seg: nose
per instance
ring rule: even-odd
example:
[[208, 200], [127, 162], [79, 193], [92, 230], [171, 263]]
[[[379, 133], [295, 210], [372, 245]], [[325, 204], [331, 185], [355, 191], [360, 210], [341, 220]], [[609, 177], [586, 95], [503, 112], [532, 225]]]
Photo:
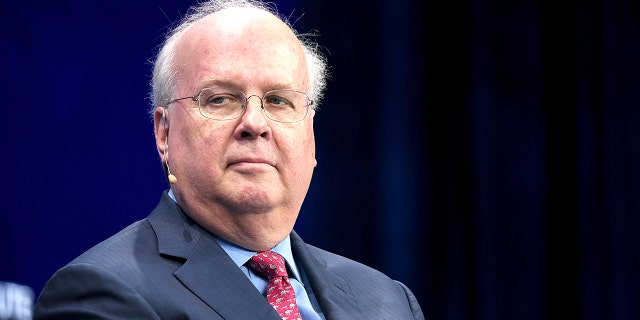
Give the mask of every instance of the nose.
[[[247, 97], [245, 109], [240, 119], [240, 122], [237, 128], [238, 137], [244, 139], [255, 139], [259, 137], [266, 137], [270, 136], [270, 128], [266, 116], [263, 111], [262, 97], [256, 95], [252, 95]], [[258, 100], [252, 103], [255, 99], [251, 99], [255, 97]]]

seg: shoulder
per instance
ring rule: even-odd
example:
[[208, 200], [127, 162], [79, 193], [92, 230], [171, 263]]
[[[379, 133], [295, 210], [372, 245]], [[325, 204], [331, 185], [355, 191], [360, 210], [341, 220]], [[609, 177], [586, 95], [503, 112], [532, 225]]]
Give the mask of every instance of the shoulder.
[[[300, 258], [306, 273], [312, 277], [322, 278], [327, 276], [326, 273], [343, 280], [356, 292], [367, 292], [373, 294], [378, 294], [382, 291], [404, 295], [401, 284], [382, 272], [376, 269], [359, 262], [335, 253], [304, 243], [301, 250], [296, 250]], [[296, 240], [296, 245], [298, 246], [303, 242]]]
[[403, 319], [424, 319], [421, 309], [414, 295], [409, 288], [402, 283], [393, 279], [382, 272], [366, 265], [348, 258], [302, 242], [296, 234], [291, 238], [297, 238], [293, 243], [298, 249], [299, 256], [315, 294], [331, 300], [335, 296], [340, 296], [339, 292], [334, 291], [330, 288], [337, 287], [357, 305], [358, 312], [366, 319], [383, 319], [401, 315]]
[[[148, 249], [151, 237], [142, 235], [152, 232], [149, 225], [144, 219], [131, 225], [88, 250], [57, 271], [46, 284], [39, 297], [35, 307], [34, 316], [40, 319], [71, 318], [98, 318], [108, 314], [115, 317], [124, 316], [130, 316], [144, 318], [156, 318], [153, 309], [145, 299], [135, 288], [137, 279], [140, 275], [140, 271], [136, 271], [134, 256], [142, 251], [141, 245]], [[104, 306], [111, 305], [118, 307], [113, 309], [94, 307], [98, 305]]]
[[164, 258], [159, 254], [157, 238], [152, 227], [147, 219], [143, 219], [128, 226], [84, 252], [57, 271], [51, 279], [55, 279], [62, 276], [68, 277], [69, 285], [76, 284], [80, 287], [88, 285], [83, 277], [89, 276], [94, 277], [93, 283], [123, 283], [133, 287], [142, 286], [140, 282], [147, 278], [140, 276], [144, 273], [153, 272], [166, 265], [171, 268], [168, 264], [172, 264], [170, 260]]
[[70, 262], [66, 268], [76, 265], [97, 266], [106, 271], [112, 271], [116, 275], [120, 274], [124, 277], [131, 276], [132, 272], [140, 272], [141, 267], [145, 267], [160, 260], [164, 260], [160, 253], [158, 224], [170, 236], [181, 233], [175, 226], [182, 225], [180, 219], [182, 219], [180, 212], [176, 208], [171, 206], [172, 201], [164, 194], [157, 206], [148, 217], [131, 224], [86, 251]]
[[317, 247], [312, 245], [306, 244], [310, 254], [321, 262], [321, 263], [326, 265], [326, 270], [336, 275], [347, 279], [351, 279], [350, 283], [357, 283], [359, 279], [369, 282], [394, 286], [397, 286], [396, 282], [391, 278], [382, 272], [376, 269], [359, 262], [343, 256]]
[[386, 277], [387, 276], [377, 270], [357, 261], [351, 259], [346, 257], [309, 244], [305, 244], [311, 254], [315, 257], [322, 259], [326, 263], [329, 268], [338, 270], [343, 269], [347, 270], [354, 269], [360, 271], [369, 273], [373, 273], [377, 275]]
[[297, 260], [300, 260], [308, 268], [312, 266], [320, 266], [322, 270], [326, 270], [336, 275], [341, 277], [345, 276], [351, 279], [354, 277], [359, 278], [373, 278], [382, 281], [394, 281], [383, 273], [377, 270], [359, 262], [304, 242], [300, 236], [295, 231], [291, 233], [291, 241], [292, 249]]
[[125, 263], [125, 265], [133, 261], [133, 257], [140, 254], [149, 255], [153, 252], [157, 255], [157, 250], [152, 249], [157, 246], [157, 241], [152, 229], [147, 219], [136, 222], [130, 225], [86, 251], [70, 262], [67, 266], [71, 266], [76, 264], [91, 265], [96, 265], [108, 270], [113, 267], [121, 268]]

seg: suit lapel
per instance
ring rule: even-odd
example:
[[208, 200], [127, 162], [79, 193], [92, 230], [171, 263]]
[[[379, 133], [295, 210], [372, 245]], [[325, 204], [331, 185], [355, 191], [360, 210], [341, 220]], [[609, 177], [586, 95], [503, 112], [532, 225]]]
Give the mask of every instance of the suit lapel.
[[347, 282], [342, 278], [328, 271], [326, 262], [318, 257], [312, 255], [306, 245], [298, 235], [294, 232], [291, 233], [291, 241], [293, 253], [297, 263], [304, 271], [315, 296], [323, 312], [326, 319], [363, 319], [361, 315], [353, 293]]
[[225, 319], [279, 319], [278, 315], [266, 300], [220, 247], [214, 239], [203, 236], [198, 242], [184, 265], [174, 273], [177, 278], [196, 295]]
[[173, 273], [177, 279], [195, 295], [207, 304], [224, 319], [279, 319], [278, 315], [248, 279], [223, 250], [212, 236], [189, 218], [165, 192], [159, 205], [150, 216], [149, 220], [157, 235], [160, 254], [185, 259], [184, 264]]
[[[184, 259], [184, 264], [173, 273], [177, 279], [195, 295], [209, 306], [221, 317], [225, 319], [249, 320], [260, 319], [280, 319], [274, 310], [218, 244], [212, 236], [189, 218], [165, 192], [159, 204], [148, 218], [158, 238], [159, 254]], [[359, 309], [348, 283], [342, 278], [328, 271], [326, 261], [312, 255], [306, 245], [296, 233], [292, 231], [291, 236], [292, 249], [297, 264], [304, 272], [326, 319], [362, 319]]]

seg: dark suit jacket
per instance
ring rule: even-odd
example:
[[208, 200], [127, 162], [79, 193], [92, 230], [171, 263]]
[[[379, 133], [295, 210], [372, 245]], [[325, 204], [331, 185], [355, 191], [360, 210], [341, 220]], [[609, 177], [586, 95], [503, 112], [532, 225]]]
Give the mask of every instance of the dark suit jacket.
[[[210, 234], [189, 218], [165, 192], [158, 205], [148, 218], [134, 223], [115, 235], [92, 248], [55, 273], [46, 285], [36, 303], [34, 319], [274, 319], [280, 319], [277, 314]], [[327, 319], [423, 319], [423, 314], [414, 296], [406, 286], [369, 267], [304, 243], [296, 233], [291, 232], [292, 251], [297, 264], [306, 273], [309, 283], [324, 314]]]

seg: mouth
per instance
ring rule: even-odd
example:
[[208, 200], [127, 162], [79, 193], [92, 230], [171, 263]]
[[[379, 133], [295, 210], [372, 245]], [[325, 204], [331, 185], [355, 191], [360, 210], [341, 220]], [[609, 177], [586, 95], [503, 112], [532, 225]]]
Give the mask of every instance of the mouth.
[[228, 166], [226, 167], [257, 167], [264, 166], [275, 167], [275, 163], [261, 158], [239, 158], [228, 162]]

